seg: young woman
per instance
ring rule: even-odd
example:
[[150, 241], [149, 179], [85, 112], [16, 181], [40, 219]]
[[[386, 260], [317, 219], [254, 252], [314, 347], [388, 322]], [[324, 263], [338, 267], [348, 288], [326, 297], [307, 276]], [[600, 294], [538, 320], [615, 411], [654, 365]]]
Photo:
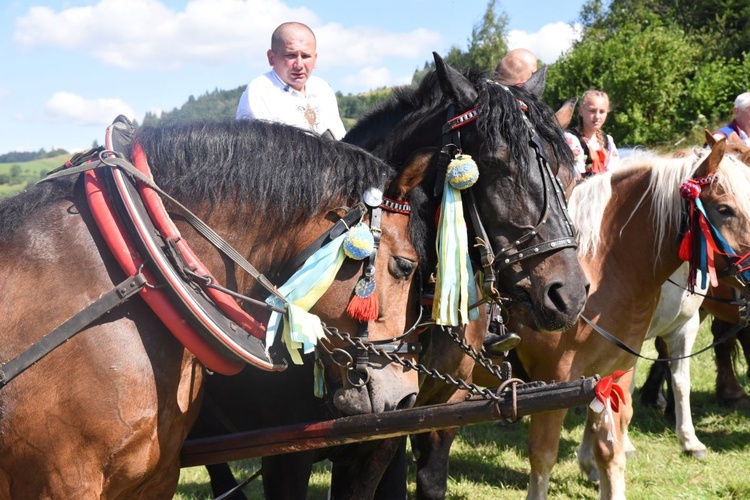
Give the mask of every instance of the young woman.
[[574, 154], [576, 161], [576, 171], [582, 178], [616, 168], [619, 162], [619, 155], [612, 137], [604, 133], [602, 129], [609, 111], [609, 98], [605, 92], [596, 90], [588, 90], [583, 95], [579, 107], [579, 125], [566, 131], [565, 136]]

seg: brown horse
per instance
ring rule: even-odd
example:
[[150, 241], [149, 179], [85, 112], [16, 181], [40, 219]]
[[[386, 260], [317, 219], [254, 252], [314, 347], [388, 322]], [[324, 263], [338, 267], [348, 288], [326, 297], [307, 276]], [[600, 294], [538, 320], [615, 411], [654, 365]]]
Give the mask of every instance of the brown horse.
[[[181, 445], [199, 410], [205, 370], [201, 363], [174, 338], [140, 298], [133, 298], [102, 317], [0, 388], [0, 498], [171, 498], [177, 486]], [[232, 121], [138, 130], [135, 139], [147, 156], [156, 183], [209, 225], [266, 276], [289, 275], [296, 256], [341, 218], [342, 208], [357, 204], [366, 188], [383, 188], [395, 173], [392, 168], [356, 147], [324, 139], [284, 125]], [[6, 325], [0, 338], [0, 363], [5, 363], [125, 278], [96, 227], [79, 179], [62, 178], [44, 182], [0, 204], [0, 265], [6, 289], [0, 300], [0, 313]], [[407, 329], [414, 316], [413, 276], [420, 257], [411, 241], [422, 243], [424, 225], [400, 213], [384, 211], [381, 224], [382, 236], [374, 265], [379, 302], [378, 319], [369, 323], [370, 340], [384, 338]], [[352, 387], [347, 376], [329, 368], [331, 388], [350, 404], [370, 407], [396, 405], [413, 400], [417, 390], [416, 373], [395, 369], [381, 376], [370, 370], [370, 379], [382, 378], [374, 392], [369, 383]], [[173, 217], [182, 234], [219, 283], [242, 295], [263, 299], [270, 295], [182, 219]], [[313, 310], [325, 323], [356, 334], [358, 322], [344, 313], [364, 264], [347, 258], [329, 289]], [[394, 183], [392, 189], [408, 194], [411, 186]]]
[[[597, 333], [591, 325], [610, 333], [633, 350], [639, 351], [659, 299], [661, 285], [679, 266], [680, 228], [684, 220], [679, 189], [686, 179], [707, 179], [699, 195], [710, 222], [734, 249], [742, 253], [750, 250], [750, 173], [737, 161], [724, 155], [723, 140], [709, 154], [673, 159], [645, 155], [634, 158], [630, 167], [592, 178], [575, 189], [571, 198], [571, 208], [579, 233], [579, 256], [593, 287], [581, 318], [578, 326], [561, 333], [539, 333], [523, 324], [514, 325], [523, 339], [516, 351], [520, 366], [530, 380], [564, 381], [595, 374], [607, 375], [617, 370], [630, 370], [618, 380], [626, 398], [613, 420], [606, 418], [608, 412], [596, 413], [590, 409], [578, 457], [582, 470], [592, 478], [599, 477], [601, 498], [623, 498], [625, 493], [625, 453], [628, 445], [627, 426], [633, 414], [629, 391], [635, 357]], [[528, 450], [531, 468], [528, 498], [546, 498], [551, 469], [555, 465], [565, 410], [532, 415]]]

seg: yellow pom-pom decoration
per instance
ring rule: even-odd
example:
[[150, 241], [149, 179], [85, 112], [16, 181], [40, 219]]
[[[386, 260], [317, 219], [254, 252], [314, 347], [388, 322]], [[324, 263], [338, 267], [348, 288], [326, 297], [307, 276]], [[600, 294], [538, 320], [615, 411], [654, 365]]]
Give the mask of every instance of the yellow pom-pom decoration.
[[372, 235], [368, 226], [361, 222], [350, 229], [344, 241], [344, 252], [347, 257], [357, 260], [361, 260], [370, 256], [374, 248], [374, 240]]
[[446, 176], [448, 181], [452, 187], [459, 190], [463, 190], [473, 186], [478, 179], [479, 175], [478, 167], [469, 154], [460, 154], [449, 163]]

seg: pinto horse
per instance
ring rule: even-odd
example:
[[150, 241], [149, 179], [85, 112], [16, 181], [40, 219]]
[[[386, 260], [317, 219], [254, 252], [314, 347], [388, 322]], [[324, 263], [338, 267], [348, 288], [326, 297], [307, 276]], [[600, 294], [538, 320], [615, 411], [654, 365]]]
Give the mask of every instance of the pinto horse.
[[[134, 297], [84, 328], [81, 332], [0, 387], [0, 498], [171, 498], [178, 484], [180, 448], [198, 413], [206, 371], [197, 358], [177, 341], [140, 297]], [[267, 277], [290, 276], [296, 256], [333, 226], [347, 208], [358, 204], [364, 191], [373, 187], [383, 190], [395, 172], [390, 166], [356, 147], [327, 140], [285, 125], [233, 121], [138, 129], [134, 141], [145, 154], [157, 185], [206, 223]], [[5, 323], [0, 342], [0, 364], [10, 359], [117, 284], [125, 276], [100, 234], [86, 199], [83, 178], [64, 177], [41, 183], [0, 204], [0, 265], [5, 285], [0, 312]], [[374, 267], [379, 308], [377, 320], [369, 323], [369, 337], [376, 340], [396, 330], [403, 331], [414, 313], [413, 275], [420, 258], [413, 241], [423, 248], [424, 225], [399, 213], [384, 210], [380, 226], [382, 235]], [[264, 300], [270, 294], [179, 217], [171, 218], [218, 283], [238, 295]], [[359, 322], [344, 313], [364, 263], [346, 258], [333, 283], [312, 310], [327, 324], [355, 334]], [[371, 380], [381, 377], [376, 391], [382, 407], [415, 398], [417, 374], [395, 370], [379, 375], [370, 369]], [[327, 382], [349, 402], [369, 398], [366, 383], [353, 384], [332, 365], [326, 371]], [[411, 190], [395, 181], [390, 186], [401, 194]], [[265, 309], [245, 305], [261, 317]], [[252, 388], [242, 397], [255, 398]], [[47, 296], [40, 310], [40, 292]], [[175, 204], [164, 202], [174, 215]]]
[[[348, 133], [343, 140], [360, 146], [395, 165], [402, 176], [423, 185], [431, 199], [430, 218], [434, 219], [441, 198], [435, 186], [442, 186], [445, 165], [442, 161], [460, 152], [472, 156], [479, 169], [479, 177], [469, 196], [463, 196], [465, 212], [477, 214], [468, 221], [471, 236], [485, 252], [483, 258], [473, 248], [471, 255], [477, 269], [483, 268], [485, 280], [493, 289], [483, 291], [491, 300], [510, 299], [523, 306], [527, 318], [541, 330], [557, 330], [571, 325], [579, 315], [586, 298], [588, 284], [569, 239], [573, 235], [562, 190], [556, 178], [558, 173], [567, 183], [572, 176], [572, 155], [551, 110], [539, 100], [544, 84], [544, 70], [531, 79], [526, 89], [497, 85], [478, 72], [463, 74], [444, 63], [435, 53], [436, 70], [428, 74], [417, 88], [395, 88], [394, 95], [368, 111]], [[372, 497], [383, 469], [372, 467], [366, 475], [351, 473], [352, 454], [334, 462], [332, 496], [348, 496], [341, 491], [358, 491], [362, 498]], [[263, 458], [264, 485], [268, 493], [269, 481], [291, 489], [290, 470], [309, 470], [309, 460], [320, 459], [320, 454], [308, 453]], [[446, 373], [458, 369], [464, 353], [439, 329], [422, 335], [427, 365], [445, 362]], [[364, 460], [379, 466], [387, 462], [400, 440], [387, 440], [377, 452]], [[304, 498], [307, 480], [300, 479], [288, 497]], [[483, 323], [476, 325], [472, 341], [478, 348], [486, 330]], [[413, 150], [428, 156], [422, 162], [407, 162]], [[376, 444], [359, 445], [359, 453], [372, 451]], [[377, 495], [385, 497], [402, 493], [382, 490]], [[365, 494], [360, 487], [365, 484], [372, 488]], [[428, 269], [434, 269], [434, 259]], [[218, 493], [227, 487], [213, 490]]]
[[[736, 252], [746, 253], [750, 247], [750, 172], [736, 160], [724, 156], [724, 144], [722, 140], [710, 153], [702, 152], [685, 158], [669, 159], [647, 155], [634, 157], [632, 166], [591, 178], [573, 190], [570, 208], [579, 231], [579, 252], [582, 264], [592, 284], [590, 295], [578, 326], [561, 333], [541, 333], [522, 323], [512, 325], [523, 339], [514, 353], [529, 380], [565, 381], [588, 375], [613, 373], [617, 370], [627, 370], [617, 383], [624, 389], [624, 399], [613, 419], [610, 411], [598, 413], [590, 409], [578, 457], [581, 468], [590, 478], [599, 477], [601, 498], [625, 498], [625, 452], [628, 445], [627, 426], [633, 414], [629, 389], [636, 357], [604, 337], [607, 332], [634, 351], [639, 352], [658, 302], [662, 284], [680, 265], [680, 237], [685, 215], [679, 189], [689, 178], [702, 185], [699, 196], [710, 224]], [[531, 416], [529, 450], [531, 469], [528, 498], [546, 498], [551, 469], [556, 462], [561, 429], [566, 411], [554, 411]], [[716, 261], [725, 260], [717, 250]]]
[[[722, 281], [714, 288], [696, 286], [695, 293], [690, 293], [684, 286], [689, 268], [688, 264], [683, 264], [662, 287], [660, 302], [646, 338], [657, 338], [656, 347], [660, 357], [671, 362], [653, 362], [646, 381], [640, 391], [641, 402], [650, 406], [666, 405], [665, 416], [675, 423], [675, 431], [683, 452], [698, 458], [703, 458], [708, 450], [696, 435], [690, 408], [690, 356], [702, 320], [707, 310], [716, 316], [711, 328], [714, 333], [717, 373], [716, 395], [722, 400], [729, 394], [744, 394], [734, 376], [731, 357], [734, 342], [739, 339], [744, 348], [749, 341], [746, 328], [735, 327], [739, 317], [734, 290]], [[750, 149], [733, 133], [726, 140], [726, 154], [734, 155], [745, 165], [750, 165]], [[707, 146], [713, 147], [716, 141], [710, 132], [706, 131]], [[662, 393], [665, 378], [669, 388], [666, 401]], [[677, 156], [686, 154], [687, 149], [673, 154]], [[750, 356], [750, 349], [745, 348], [746, 357]], [[737, 333], [732, 336], [730, 329]]]

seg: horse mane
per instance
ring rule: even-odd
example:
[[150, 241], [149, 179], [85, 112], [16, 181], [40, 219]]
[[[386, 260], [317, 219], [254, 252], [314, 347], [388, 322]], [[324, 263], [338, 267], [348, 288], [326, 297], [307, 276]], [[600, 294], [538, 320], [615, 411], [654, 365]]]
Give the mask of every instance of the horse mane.
[[[574, 189], [570, 201], [570, 213], [578, 232], [579, 256], [595, 255], [601, 240], [602, 217], [620, 181], [645, 170], [649, 170], [649, 185], [632, 211], [624, 226], [629, 222], [632, 214], [649, 198], [656, 238], [658, 256], [666, 234], [680, 230], [683, 216], [683, 200], [679, 194], [679, 189], [683, 182], [693, 176], [696, 170], [708, 154], [708, 150], [698, 149], [687, 155], [675, 158], [662, 156], [646, 151], [641, 151], [624, 161], [619, 169], [594, 176]], [[725, 155], [720, 165], [720, 174], [712, 181], [718, 189], [734, 197], [742, 214], [750, 214], [750, 169], [741, 164], [734, 156]]]
[[[263, 121], [225, 120], [221, 121], [200, 121], [162, 127], [143, 127], [137, 130], [134, 142], [140, 143], [146, 154], [156, 182], [161, 188], [177, 199], [198, 202], [210, 200], [211, 204], [223, 201], [252, 207], [253, 218], [264, 220], [268, 227], [289, 228], [302, 224], [313, 217], [344, 205], [352, 206], [358, 202], [367, 188], [376, 187], [384, 191], [387, 183], [397, 173], [390, 165], [357, 146], [325, 138], [293, 126]], [[418, 188], [409, 193], [408, 200], [413, 207], [415, 215], [409, 222], [412, 243], [423, 260], [427, 241], [426, 215], [420, 212], [427, 198]]]
[[[239, 120], [201, 121], [157, 127], [149, 126], [137, 128], [133, 144], [139, 143], [145, 152], [156, 183], [162, 189], [183, 204], [195, 204], [213, 209], [221, 202], [233, 208], [245, 206], [255, 220], [261, 220], [270, 228], [292, 228], [333, 209], [356, 204], [367, 188], [377, 187], [385, 192], [386, 183], [397, 173], [390, 165], [358, 147], [338, 141], [329, 140], [295, 127], [270, 122]], [[34, 211], [64, 197], [72, 197], [72, 179], [63, 178], [40, 184], [0, 204], [0, 233], [11, 234]], [[426, 197], [420, 189], [413, 189], [408, 198], [416, 216], [410, 218], [409, 225], [413, 247], [424, 257], [428, 232], [424, 210]]]
[[[529, 131], [522, 113], [518, 113], [519, 100], [528, 105], [526, 115], [541, 138], [551, 145], [558, 162], [572, 170], [573, 156], [556, 121], [553, 110], [538, 98], [521, 87], [513, 86], [507, 87], [490, 80], [486, 71], [472, 69], [465, 72], [464, 76], [473, 84], [478, 94], [474, 104], [478, 109], [477, 127], [485, 142], [482, 147], [490, 153], [507, 148], [511, 158], [517, 164], [529, 161]], [[344, 140], [364, 146], [368, 150], [382, 142], [397, 142], [399, 135], [409, 132], [439, 112], [446, 112], [449, 102], [441, 88], [437, 73], [434, 69], [426, 75], [418, 86], [395, 87], [390, 97], [373, 105], [347, 134]], [[440, 145], [440, 136], [435, 136], [436, 146]]]
[[352, 205], [359, 201], [363, 192], [370, 187], [385, 188], [386, 181], [395, 175], [395, 171], [386, 163], [356, 147], [329, 140], [298, 128], [277, 123], [241, 120], [199, 121], [160, 127], [142, 127], [137, 130], [133, 144], [139, 143], [145, 152], [156, 182], [162, 189], [184, 202], [209, 201], [213, 204], [224, 201], [240, 204], [250, 204], [258, 217], [270, 217], [274, 224], [295, 224], [342, 205]]

